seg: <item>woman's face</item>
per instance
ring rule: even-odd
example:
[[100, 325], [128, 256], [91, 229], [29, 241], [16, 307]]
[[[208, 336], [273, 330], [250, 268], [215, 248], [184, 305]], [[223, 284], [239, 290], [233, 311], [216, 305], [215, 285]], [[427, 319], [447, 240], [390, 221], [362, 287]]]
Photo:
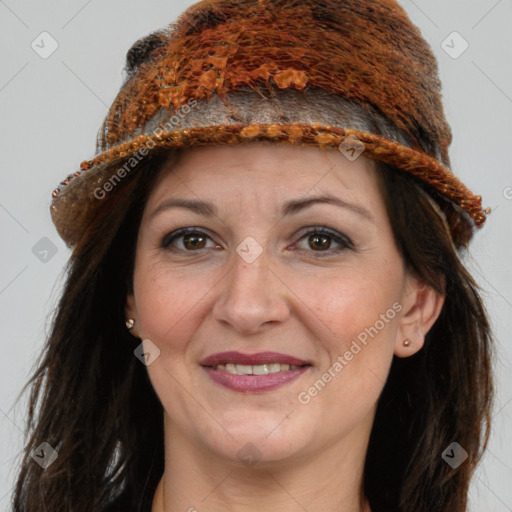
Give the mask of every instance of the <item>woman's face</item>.
[[[394, 353], [402, 358], [421, 349], [423, 329], [417, 312], [420, 283], [407, 274], [395, 243], [372, 161], [362, 156], [352, 162], [339, 152], [281, 144], [250, 143], [238, 145], [206, 147], [185, 151], [176, 166], [169, 161], [147, 201], [137, 242], [133, 295], [128, 296], [126, 315], [131, 318], [149, 356], [147, 371], [164, 409], [168, 434], [199, 451], [231, 460], [296, 461], [338, 446], [352, 449], [365, 445], [372, 425], [376, 404], [386, 380]], [[411, 347], [403, 347], [405, 337], [412, 340]]]

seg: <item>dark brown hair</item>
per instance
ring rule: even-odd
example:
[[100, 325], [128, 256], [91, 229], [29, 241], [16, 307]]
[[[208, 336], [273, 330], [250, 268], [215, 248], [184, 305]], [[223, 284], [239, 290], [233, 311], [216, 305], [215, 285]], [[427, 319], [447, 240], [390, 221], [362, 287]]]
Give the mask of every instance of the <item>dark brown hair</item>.
[[[75, 512], [116, 510], [111, 504], [117, 503], [120, 511], [147, 510], [159, 477], [163, 471], [163, 417], [161, 405], [151, 385], [145, 367], [132, 354], [138, 343], [124, 327], [124, 307], [127, 293], [131, 290], [137, 234], [146, 198], [157, 175], [156, 171], [168, 156], [167, 152], [156, 150], [137, 166], [137, 172], [121, 181], [110, 198], [111, 209], [98, 215], [78, 243], [66, 267], [67, 281], [54, 316], [50, 335], [40, 361], [27, 386], [31, 386], [27, 428], [30, 433], [14, 496], [13, 509], [19, 512], [50, 510], [54, 512]], [[41, 469], [29, 455], [44, 440], [58, 452], [58, 458], [45, 470]], [[35, 407], [38, 402], [40, 406], [36, 420]]]
[[[486, 312], [476, 283], [464, 266], [445, 226], [428, 199], [417, 190], [423, 186], [389, 166], [379, 164], [387, 211], [397, 244], [408, 271], [445, 296], [445, 302], [439, 317], [427, 335], [424, 348], [413, 356], [405, 359], [394, 358], [388, 379], [379, 401], [367, 456], [365, 472], [365, 487], [374, 512], [395, 511], [466, 511], [470, 480], [487, 444], [489, 438], [493, 392], [492, 364], [493, 356], [493, 340]], [[468, 452], [468, 460], [455, 470], [442, 458], [442, 454], [455, 441]], [[428, 190], [436, 198], [436, 191]]]

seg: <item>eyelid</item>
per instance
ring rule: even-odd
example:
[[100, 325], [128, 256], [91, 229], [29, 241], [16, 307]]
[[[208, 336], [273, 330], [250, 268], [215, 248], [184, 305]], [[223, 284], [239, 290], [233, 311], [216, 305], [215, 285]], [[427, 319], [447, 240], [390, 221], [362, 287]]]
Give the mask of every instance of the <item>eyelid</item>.
[[[184, 236], [190, 234], [200, 234], [213, 241], [211, 235], [210, 237], [209, 231], [204, 228], [198, 227], [183, 227], [166, 234], [162, 239], [160, 246], [165, 249], [171, 245], [171, 242]], [[186, 252], [195, 252], [193, 251], [183, 251]]]
[[[335, 243], [340, 246], [336, 249], [329, 249], [325, 251], [316, 251], [304, 249], [318, 257], [327, 256], [346, 250], [355, 250], [353, 242], [350, 238], [336, 230], [323, 225], [317, 225], [304, 227], [298, 232], [303, 231], [301, 236], [296, 232], [293, 236], [295, 239], [298, 235], [298, 239], [295, 244], [299, 242], [309, 235], [317, 234], [321, 235], [325, 235], [332, 239]], [[160, 244], [161, 248], [169, 250], [172, 242], [186, 235], [191, 234], [203, 235], [206, 238], [215, 243], [209, 233], [207, 229], [199, 227], [183, 227], [166, 234], [162, 239]], [[195, 251], [191, 250], [189, 251], [172, 247], [178, 251], [188, 253], [201, 252], [205, 248]]]
[[326, 251], [308, 251], [318, 254], [322, 254], [328, 255], [334, 253], [339, 252], [345, 249], [355, 250], [354, 244], [350, 238], [342, 233], [334, 229], [324, 226], [316, 225], [318, 226], [309, 226], [303, 229], [306, 230], [303, 235], [299, 237], [299, 241], [305, 238], [306, 236], [314, 234], [326, 235], [335, 241], [338, 245], [342, 246], [338, 249], [330, 249]]

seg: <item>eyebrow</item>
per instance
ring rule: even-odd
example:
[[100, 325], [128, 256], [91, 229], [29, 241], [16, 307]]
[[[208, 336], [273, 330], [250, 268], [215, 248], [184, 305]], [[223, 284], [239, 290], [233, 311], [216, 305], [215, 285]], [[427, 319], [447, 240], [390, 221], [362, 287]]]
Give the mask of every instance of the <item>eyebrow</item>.
[[[285, 203], [282, 209], [282, 216], [292, 215], [297, 213], [316, 204], [328, 204], [347, 209], [365, 218], [375, 224], [375, 219], [369, 211], [360, 205], [353, 204], [336, 197], [327, 195], [322, 196], [315, 196], [304, 199], [292, 200]], [[211, 216], [219, 216], [219, 212], [213, 204], [202, 201], [198, 201], [185, 199], [173, 198], [164, 201], [150, 213], [149, 218], [151, 221], [155, 216], [164, 211], [174, 208], [182, 208], [191, 210], [195, 213], [206, 217]]]

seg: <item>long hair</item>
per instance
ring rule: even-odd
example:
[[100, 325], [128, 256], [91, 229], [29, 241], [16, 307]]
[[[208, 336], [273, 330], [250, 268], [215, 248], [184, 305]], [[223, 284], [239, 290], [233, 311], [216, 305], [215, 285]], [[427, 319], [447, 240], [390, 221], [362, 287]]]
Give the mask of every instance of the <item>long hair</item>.
[[[170, 150], [154, 150], [111, 193], [110, 208], [100, 211], [75, 248], [66, 268], [67, 280], [42, 355], [25, 389], [31, 389], [27, 421], [27, 438], [13, 498], [15, 512], [101, 512], [150, 510], [154, 492], [164, 469], [163, 410], [149, 380], [145, 366], [132, 354], [138, 343], [124, 328], [124, 307], [127, 293], [131, 292], [137, 236], [145, 204]], [[394, 360], [378, 405], [365, 463], [364, 489], [374, 512], [465, 512], [470, 480], [488, 442], [493, 391], [492, 368], [492, 335], [477, 285], [462, 263], [463, 250], [455, 248], [442, 220], [419, 188], [427, 188], [405, 173], [377, 162], [380, 183], [395, 241], [408, 270], [446, 296], [442, 312], [427, 336], [424, 348], [412, 357]], [[404, 135], [375, 113], [370, 113], [353, 104], [333, 103], [333, 98], [319, 92], [300, 103], [301, 93], [282, 90], [279, 110], [292, 119], [306, 116], [314, 98], [316, 108], [326, 107], [323, 115], [357, 125], [359, 129], [378, 132], [396, 141]], [[248, 91], [233, 98], [250, 123], [261, 111], [261, 96], [252, 102]], [[42, 442], [48, 442], [58, 453], [57, 459], [44, 470], [30, 456]], [[468, 459], [454, 470], [441, 455], [455, 441], [468, 453]], [[200, 115], [214, 116], [202, 110]]]
[[[365, 473], [365, 489], [372, 505], [372, 512], [466, 511], [468, 490], [471, 478], [489, 440], [493, 394], [493, 338], [478, 286], [465, 267], [442, 220], [422, 193], [418, 191], [418, 184], [388, 166], [379, 164], [387, 211], [397, 245], [408, 270], [446, 297], [440, 315], [426, 336], [424, 348], [412, 356], [404, 359], [394, 358], [387, 381], [379, 401], [366, 460]], [[468, 459], [454, 469], [442, 455], [455, 442], [468, 453]]]
[[[163, 422], [162, 407], [151, 385], [144, 365], [133, 355], [138, 341], [129, 334], [124, 324], [124, 307], [127, 294], [132, 291], [132, 280], [137, 234], [146, 200], [159, 168], [169, 155], [159, 150], [137, 166], [135, 175], [123, 179], [110, 199], [113, 203], [108, 215], [98, 215], [76, 247], [66, 269], [66, 284], [53, 318], [51, 331], [36, 369], [24, 389], [31, 387], [27, 424], [28, 439], [14, 495], [13, 509], [20, 512], [39, 511], [66, 512], [107, 511], [115, 501], [123, 511], [137, 510], [146, 511], [164, 467]], [[42, 442], [46, 442], [59, 453], [57, 459], [44, 470], [32, 460], [31, 454]], [[35, 407], [39, 401], [39, 410], [36, 418]]]

